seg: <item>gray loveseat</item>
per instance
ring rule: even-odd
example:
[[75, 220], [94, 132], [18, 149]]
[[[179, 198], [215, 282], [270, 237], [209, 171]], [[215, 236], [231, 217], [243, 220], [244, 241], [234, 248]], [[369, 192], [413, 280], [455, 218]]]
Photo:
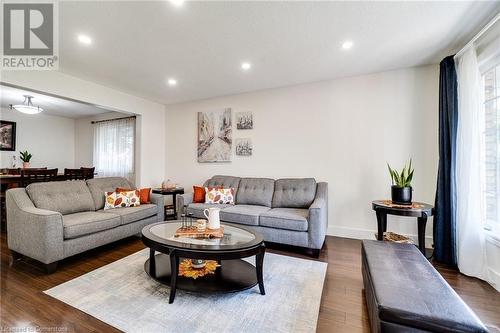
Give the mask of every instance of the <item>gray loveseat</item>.
[[264, 236], [265, 241], [308, 248], [313, 250], [313, 255], [318, 256], [324, 242], [328, 223], [328, 186], [326, 182], [316, 182], [314, 178], [291, 179], [245, 178], [217, 175], [204, 182], [204, 186], [219, 186], [235, 188], [235, 205], [217, 204], [193, 203], [193, 193], [187, 193], [177, 197], [177, 207], [181, 208], [178, 213], [186, 212], [198, 218], [205, 218], [203, 212], [205, 208], [214, 207], [221, 208], [220, 217], [222, 221], [240, 224], [258, 232]]
[[139, 233], [144, 226], [163, 220], [163, 196], [151, 194], [151, 204], [145, 204], [135, 207], [120, 208], [103, 210], [106, 191], [114, 191], [117, 187], [126, 188], [132, 188], [131, 184], [124, 178], [116, 177], [98, 178], [85, 181], [63, 181], [31, 184], [24, 188], [9, 189], [6, 194], [8, 246], [14, 258], [23, 255], [38, 260], [44, 264], [48, 272], [54, 271], [59, 260], [114, 241]]

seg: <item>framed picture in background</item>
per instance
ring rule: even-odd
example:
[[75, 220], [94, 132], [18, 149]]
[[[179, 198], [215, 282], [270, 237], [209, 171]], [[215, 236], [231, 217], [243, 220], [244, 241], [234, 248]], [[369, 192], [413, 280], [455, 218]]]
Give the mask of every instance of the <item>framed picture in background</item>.
[[231, 162], [232, 142], [232, 113], [230, 108], [226, 108], [222, 110], [206, 112], [198, 112], [198, 145], [197, 150], [198, 162], [202, 163], [209, 162]]
[[252, 112], [237, 112], [236, 115], [236, 121], [237, 129], [240, 130], [249, 129], [253, 129], [253, 116]]
[[16, 151], [16, 124], [15, 122], [0, 120], [0, 151]]
[[252, 154], [253, 149], [252, 142], [251, 138], [238, 138], [235, 143], [236, 147], [236, 155], [241, 156], [251, 156]]

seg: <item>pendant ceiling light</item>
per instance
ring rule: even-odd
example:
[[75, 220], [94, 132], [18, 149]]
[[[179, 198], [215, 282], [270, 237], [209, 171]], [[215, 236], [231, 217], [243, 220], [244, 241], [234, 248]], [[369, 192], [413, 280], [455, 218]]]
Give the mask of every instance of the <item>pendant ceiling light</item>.
[[28, 114], [35, 114], [39, 113], [43, 111], [43, 109], [38, 106], [34, 106], [31, 100], [32, 100], [33, 96], [27, 95], [23, 95], [25, 99], [24, 100], [23, 104], [13, 105], [11, 105], [11, 110], [12, 108], [20, 112]]

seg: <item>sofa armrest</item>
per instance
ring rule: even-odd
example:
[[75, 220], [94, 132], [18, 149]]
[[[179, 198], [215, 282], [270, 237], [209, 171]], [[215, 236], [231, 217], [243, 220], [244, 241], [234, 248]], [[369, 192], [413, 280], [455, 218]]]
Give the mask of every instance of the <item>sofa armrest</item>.
[[58, 212], [40, 209], [36, 208], [31, 201], [24, 188], [15, 188], [7, 191], [6, 195], [7, 217], [7, 229], [8, 247], [12, 250], [47, 264], [63, 259], [64, 255], [63, 246], [63, 224], [62, 215]]
[[321, 249], [325, 240], [328, 223], [328, 183], [324, 182], [318, 182], [317, 186], [315, 199], [309, 208], [309, 219], [308, 217], [309, 225], [308, 231], [309, 241], [309, 247], [315, 249]]
[[193, 194], [192, 192], [190, 193], [186, 193], [179, 195], [177, 195], [176, 200], [177, 214], [177, 218], [181, 220], [181, 215], [185, 213], [185, 206], [186, 206], [193, 202]]
[[160, 222], [164, 221], [164, 196], [159, 194], [151, 193], [150, 198], [150, 202], [153, 204], [157, 205], [157, 216], [158, 222]]

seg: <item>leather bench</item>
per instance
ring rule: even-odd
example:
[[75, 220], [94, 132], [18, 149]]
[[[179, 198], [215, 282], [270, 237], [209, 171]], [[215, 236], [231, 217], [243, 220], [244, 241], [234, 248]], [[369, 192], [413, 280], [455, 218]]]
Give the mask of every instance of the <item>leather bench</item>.
[[380, 241], [364, 240], [362, 244], [362, 272], [367, 306], [372, 332], [488, 332], [486, 327], [413, 244], [400, 244]]

